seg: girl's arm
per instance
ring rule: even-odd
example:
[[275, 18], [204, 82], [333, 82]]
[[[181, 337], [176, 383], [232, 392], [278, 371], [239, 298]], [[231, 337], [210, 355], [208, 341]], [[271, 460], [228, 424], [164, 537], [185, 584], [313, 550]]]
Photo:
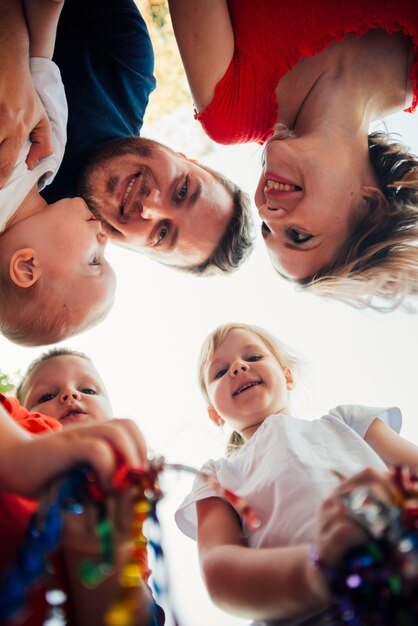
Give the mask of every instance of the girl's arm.
[[325, 607], [330, 599], [322, 577], [311, 565], [308, 545], [279, 548], [250, 548], [246, 546], [237, 515], [230, 505], [218, 498], [210, 498], [197, 503], [198, 525], [198, 546], [201, 569], [211, 599], [221, 608], [236, 615], [256, 620], [271, 620], [291, 617]]
[[404, 439], [395, 432], [386, 424], [381, 419], [375, 419], [369, 427], [365, 436], [365, 441], [369, 444], [388, 466], [405, 465], [409, 467], [411, 471], [418, 472], [418, 447]]
[[52, 59], [55, 45], [56, 34], [59, 17], [65, 0], [24, 0], [24, 6], [29, 36], [29, 55], [32, 57], [43, 57], [48, 59]]
[[234, 36], [227, 4], [227, 0], [169, 0], [169, 5], [174, 31], [195, 105], [200, 113], [213, 99], [216, 85], [224, 75], [231, 61], [234, 51]]

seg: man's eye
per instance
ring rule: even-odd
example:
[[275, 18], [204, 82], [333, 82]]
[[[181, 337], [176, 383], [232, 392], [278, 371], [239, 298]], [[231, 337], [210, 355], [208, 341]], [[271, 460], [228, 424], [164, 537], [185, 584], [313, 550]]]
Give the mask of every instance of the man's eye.
[[81, 392], [82, 393], [88, 395], [97, 395], [97, 393], [94, 389], [88, 388], [84, 388], [80, 390]]
[[246, 359], [247, 362], [254, 362], [259, 361], [262, 357], [259, 355], [254, 355], [247, 358]]
[[55, 394], [51, 393], [49, 393], [41, 396], [38, 401], [37, 404], [40, 404], [45, 403], [51, 400], [55, 397]]
[[227, 369], [225, 368], [220, 370], [215, 374], [214, 379], [216, 379], [214, 380], [219, 379], [224, 376], [227, 371]]
[[303, 243], [311, 239], [313, 235], [302, 232], [295, 229], [291, 229], [287, 232], [289, 237], [295, 244]]
[[189, 181], [188, 177], [187, 177], [184, 183], [178, 191], [177, 196], [180, 201], [184, 199], [187, 195], [189, 187]]

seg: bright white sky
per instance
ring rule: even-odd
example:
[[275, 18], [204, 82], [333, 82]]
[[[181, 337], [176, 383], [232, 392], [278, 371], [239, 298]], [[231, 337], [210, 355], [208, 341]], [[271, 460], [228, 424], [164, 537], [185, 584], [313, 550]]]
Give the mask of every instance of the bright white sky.
[[[269, 329], [301, 355], [306, 363], [294, 406], [299, 417], [318, 417], [336, 404], [355, 403], [376, 406], [399, 406], [403, 413], [403, 435], [418, 444], [417, 317], [400, 312], [388, 314], [359, 311], [342, 304], [322, 301], [317, 297], [295, 292], [292, 286], [281, 281], [272, 270], [260, 237], [256, 249], [248, 263], [234, 275], [224, 278], [198, 279], [167, 269], [132, 252], [109, 245], [108, 256], [118, 275], [117, 301], [107, 320], [95, 329], [65, 342], [66, 346], [86, 352], [93, 360], [106, 383], [116, 416], [132, 417], [143, 430], [152, 449], [169, 460], [199, 466], [208, 458], [222, 456], [225, 437], [209, 421], [197, 388], [195, 364], [202, 340], [218, 324], [231, 321], [254, 323]], [[192, 484], [189, 478], [167, 477], [167, 494], [161, 506], [167, 560], [170, 566], [176, 608], [182, 626], [237, 626], [248, 622], [224, 614], [212, 607], [200, 580], [194, 542], [183, 537], [174, 525], [173, 512]], [[158, 129], [144, 126], [143, 135], [158, 139], [224, 172], [252, 195], [260, 170], [261, 148], [255, 145], [233, 147], [213, 146], [193, 120], [192, 108], [186, 107], [161, 120]], [[13, 375], [45, 350], [16, 347], [0, 337], [0, 369]], [[418, 119], [405, 113], [389, 119], [389, 128], [402, 134], [414, 152], [418, 154]]]

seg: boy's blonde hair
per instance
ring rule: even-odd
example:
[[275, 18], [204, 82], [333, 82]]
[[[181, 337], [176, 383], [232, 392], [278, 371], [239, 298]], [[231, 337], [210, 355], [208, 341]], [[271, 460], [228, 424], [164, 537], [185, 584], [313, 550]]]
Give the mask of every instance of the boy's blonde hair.
[[30, 363], [22, 377], [14, 393], [15, 396], [22, 405], [23, 402], [23, 387], [31, 375], [41, 364], [50, 359], [65, 356], [75, 356], [86, 360], [92, 363], [91, 359], [85, 353], [64, 347], [57, 348], [52, 348], [46, 352], [41, 354], [41, 355]]
[[[219, 326], [209, 334], [203, 343], [198, 360], [198, 374], [199, 386], [202, 394], [210, 407], [211, 403], [208, 393], [205, 380], [206, 368], [215, 351], [218, 347], [226, 338], [229, 333], [234, 330], [245, 330], [254, 334], [265, 344], [267, 348], [276, 359], [283, 370], [289, 369], [293, 372], [299, 367], [299, 361], [291, 352], [287, 346], [266, 330], [258, 326], [240, 323], [229, 323]], [[227, 445], [226, 454], [227, 457], [233, 456], [245, 442], [241, 435], [235, 430], [231, 435]]]

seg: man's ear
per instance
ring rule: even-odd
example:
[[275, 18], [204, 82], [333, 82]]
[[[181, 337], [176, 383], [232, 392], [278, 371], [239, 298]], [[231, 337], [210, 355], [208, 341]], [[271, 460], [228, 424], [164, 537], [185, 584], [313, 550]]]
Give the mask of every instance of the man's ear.
[[290, 368], [286, 368], [284, 374], [285, 374], [285, 378], [287, 385], [287, 389], [289, 390], [293, 389], [294, 381], [293, 374]]
[[187, 160], [193, 163], [198, 163], [197, 159], [190, 158], [185, 155], [184, 153], [180, 152], [178, 152], [178, 154]]
[[212, 407], [208, 407], [208, 409], [207, 409], [209, 417], [213, 423], [218, 426], [223, 426], [224, 422], [223, 418], [220, 417], [216, 410]]
[[41, 275], [41, 270], [36, 252], [31, 248], [24, 248], [16, 251], [12, 256], [10, 260], [9, 267], [10, 277], [14, 284], [22, 288], [28, 288], [33, 286], [39, 279]]

